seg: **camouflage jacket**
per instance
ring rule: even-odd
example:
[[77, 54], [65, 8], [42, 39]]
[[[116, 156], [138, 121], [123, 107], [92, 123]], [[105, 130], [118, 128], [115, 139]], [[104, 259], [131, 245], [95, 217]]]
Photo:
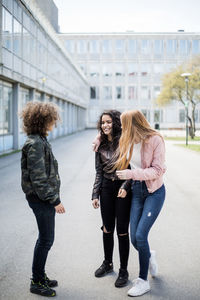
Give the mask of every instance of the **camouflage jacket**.
[[21, 178], [21, 183], [22, 189], [26, 195], [27, 200], [39, 200], [46, 201], [54, 205], [58, 205], [60, 202], [59, 192], [60, 188], [60, 178], [58, 172], [58, 164], [52, 152], [51, 146], [48, 142], [46, 138], [41, 136], [37, 134], [33, 134], [28, 136], [26, 141], [22, 149], [21, 166], [22, 177]]

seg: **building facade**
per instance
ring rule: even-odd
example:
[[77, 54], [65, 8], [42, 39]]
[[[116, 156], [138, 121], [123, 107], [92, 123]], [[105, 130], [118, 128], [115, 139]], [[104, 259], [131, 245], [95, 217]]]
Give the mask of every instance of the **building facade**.
[[25, 137], [22, 131], [22, 125], [20, 120], [18, 114], [27, 102], [36, 100], [45, 101], [51, 101], [57, 104], [61, 110], [62, 123], [54, 130], [50, 137], [51, 138], [68, 134], [85, 129], [87, 120], [86, 113], [89, 97], [89, 86], [85, 76], [81, 70], [74, 63], [68, 54], [51, 23], [34, 0], [0, 0], [0, 96], [0, 153], [11, 150], [20, 148], [24, 142]]
[[[152, 126], [163, 128], [184, 128], [185, 124], [185, 110], [182, 104], [175, 101], [169, 105], [161, 108], [157, 106], [155, 100], [161, 89], [161, 79], [163, 75], [194, 56], [200, 55], [200, 33], [188, 33], [181, 31], [173, 33], [137, 33], [133, 32], [119, 33], [102, 33], [90, 34], [86, 33], [74, 34], [59, 34], [66, 48], [83, 71], [85, 75], [90, 83], [90, 102], [88, 110], [88, 127], [94, 127], [101, 112], [106, 109], [117, 109], [121, 111], [132, 109], [140, 109], [148, 119]], [[197, 128], [200, 126], [200, 106], [196, 113]]]

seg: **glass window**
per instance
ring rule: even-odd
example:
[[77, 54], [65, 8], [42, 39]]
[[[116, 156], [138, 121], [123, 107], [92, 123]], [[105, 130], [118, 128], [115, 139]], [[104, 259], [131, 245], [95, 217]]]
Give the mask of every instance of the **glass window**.
[[157, 98], [159, 96], [160, 92], [160, 86], [154, 86], [154, 97]]
[[24, 12], [23, 13], [23, 24], [26, 28], [26, 29], [31, 31], [31, 27], [30, 24], [31, 26], [30, 22], [31, 24], [29, 16]]
[[146, 119], [150, 122], [150, 111], [145, 109], [143, 109], [141, 110]]
[[90, 64], [90, 76], [93, 77], [98, 77], [99, 75], [99, 64]]
[[111, 100], [112, 98], [112, 87], [108, 86], [104, 86], [103, 89], [103, 99], [106, 100]]
[[189, 52], [189, 41], [187, 40], [180, 40], [179, 44], [180, 48], [180, 54], [183, 55], [187, 55]]
[[141, 53], [145, 55], [149, 54], [150, 52], [150, 40], [142, 40], [141, 43]]
[[185, 121], [185, 110], [184, 109], [180, 109], [179, 112], [179, 121], [180, 123], [184, 123]]
[[37, 92], [35, 92], [35, 99], [33, 100], [40, 101], [42, 100], [41, 93]]
[[137, 41], [135, 40], [128, 40], [128, 53], [131, 54], [136, 54], [137, 50]]
[[151, 65], [147, 63], [142, 63], [141, 66], [141, 76], [145, 76], [150, 75], [151, 67]]
[[0, 85], [0, 112], [1, 110], [0, 119], [0, 134], [11, 134], [13, 130], [12, 129], [12, 87], [6, 86], [8, 85]]
[[131, 76], [136, 76], [138, 73], [138, 64], [134, 63], [129, 63], [128, 66], [128, 75]]
[[174, 70], [176, 68], [176, 64], [172, 63], [167, 63], [165, 66], [165, 70], [166, 72], [170, 72]]
[[154, 53], [155, 55], [159, 55], [159, 56], [163, 54], [163, 40], [155, 40], [154, 43]]
[[160, 111], [159, 110], [155, 110], [154, 113], [154, 122], [160, 122]]
[[99, 87], [90, 87], [90, 98], [93, 99], [99, 99]]
[[2, 23], [3, 45], [6, 48], [10, 50], [12, 50], [12, 16], [4, 7], [2, 10], [3, 19], [2, 17]]
[[142, 86], [141, 89], [141, 98], [144, 99], [150, 99], [150, 91], [149, 87], [145, 86]]
[[124, 98], [124, 87], [118, 86], [116, 86], [116, 99], [120, 99]]
[[[24, 88], [21, 88], [20, 91], [21, 92], [20, 95], [19, 108], [20, 113], [24, 107], [30, 99], [29, 94], [29, 90]], [[20, 132], [24, 131], [23, 130], [23, 123], [21, 118], [20, 120]]]
[[168, 55], [172, 55], [176, 54], [176, 49], [177, 41], [175, 40], [167, 40], [166, 43], [166, 52]]
[[15, 0], [13, 3], [13, 7], [14, 11], [13, 9], [14, 15], [21, 23], [22, 19], [22, 9], [21, 8]]
[[74, 40], [69, 40], [65, 41], [65, 46], [68, 52], [73, 53], [75, 52], [75, 45]]
[[[3, 133], [3, 89], [1, 81], [0, 82], [0, 135], [4, 134]], [[1, 150], [1, 146], [0, 148]]]
[[102, 43], [102, 50], [103, 54], [111, 54], [112, 52], [112, 45], [110, 40], [103, 40]]
[[[31, 36], [28, 31], [24, 28], [23, 29], [23, 59], [29, 62], [30, 62], [30, 59], [34, 52], [34, 49], [32, 48], [30, 48], [31, 38]], [[31, 51], [31, 56], [30, 54]]]
[[200, 40], [192, 40], [192, 53], [195, 54], [199, 54], [200, 52]]
[[124, 40], [116, 40], [115, 43], [115, 52], [118, 54], [123, 54], [124, 52]]
[[157, 74], [162, 74], [164, 72], [163, 65], [164, 64], [158, 63], [154, 63], [153, 67], [154, 69], [154, 73]]
[[85, 54], [87, 51], [87, 42], [84, 40], [81, 40], [77, 41], [77, 53], [80, 54]]
[[118, 77], [126, 75], [125, 74], [125, 72], [124, 67], [125, 67], [123, 63], [115, 63], [115, 76], [119, 76]]
[[137, 93], [136, 88], [135, 86], [129, 86], [128, 89], [128, 98], [129, 100], [134, 99], [136, 99], [137, 97], [136, 91]]
[[3, 5], [6, 7], [7, 7], [7, 8], [11, 13], [12, 11], [12, 1], [10, 0], [2, 0]]
[[111, 77], [112, 75], [112, 64], [110, 63], [104, 63], [102, 67], [102, 73], [104, 77]]
[[22, 31], [22, 27], [20, 23], [14, 18], [14, 22], [13, 43], [13, 51], [16, 55], [21, 56], [21, 43]]
[[90, 53], [93, 54], [98, 54], [99, 52], [99, 41], [97, 40], [90, 40], [90, 45], [89, 43], [90, 49]]

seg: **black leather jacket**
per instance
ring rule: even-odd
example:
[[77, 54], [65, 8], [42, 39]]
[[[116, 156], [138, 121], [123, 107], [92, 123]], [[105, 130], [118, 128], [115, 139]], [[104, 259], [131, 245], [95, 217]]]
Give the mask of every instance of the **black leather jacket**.
[[[115, 170], [114, 172], [110, 172], [106, 169], [108, 169], [108, 165], [110, 161], [114, 155], [115, 150], [111, 142], [107, 144], [109, 145], [104, 146], [100, 145], [98, 152], [95, 153], [95, 161], [96, 175], [92, 193], [92, 200], [94, 199], [98, 199], [99, 197], [102, 183], [103, 177], [113, 180], [120, 180], [117, 176]], [[122, 181], [122, 183], [121, 188], [125, 189], [128, 193], [129, 189], [130, 191], [132, 180], [125, 180], [127, 181]]]

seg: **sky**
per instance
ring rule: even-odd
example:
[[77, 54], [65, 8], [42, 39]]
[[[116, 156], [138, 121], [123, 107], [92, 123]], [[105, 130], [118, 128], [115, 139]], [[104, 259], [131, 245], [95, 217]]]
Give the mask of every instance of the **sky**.
[[200, 32], [200, 0], [120, 0], [54, 0], [54, 2], [58, 8], [59, 12], [59, 20], [60, 32], [81, 32], [124, 32], [128, 31], [141, 32], [175, 32], [178, 30], [182, 29], [188, 32]]

